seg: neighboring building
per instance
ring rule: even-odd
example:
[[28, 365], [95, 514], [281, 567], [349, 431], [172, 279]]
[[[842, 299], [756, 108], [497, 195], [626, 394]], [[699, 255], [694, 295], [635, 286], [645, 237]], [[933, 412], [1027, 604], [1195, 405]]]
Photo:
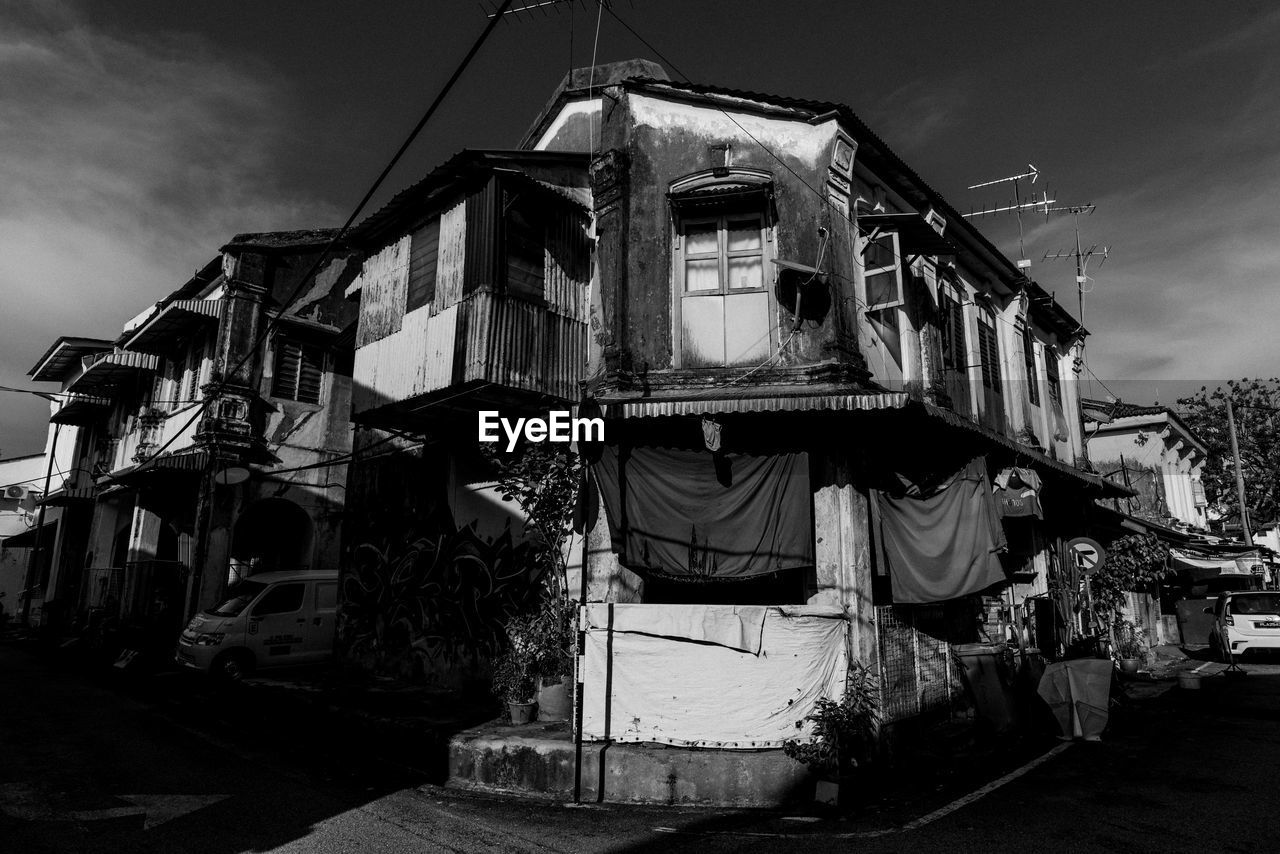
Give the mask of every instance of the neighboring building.
[[230, 580], [267, 569], [331, 569], [337, 566], [345, 455], [350, 451], [349, 415], [351, 354], [348, 330], [355, 312], [342, 294], [358, 268], [347, 249], [340, 250], [304, 280], [333, 235], [332, 230], [238, 235], [180, 288], [129, 322], [115, 342], [62, 338], [30, 370], [33, 380], [60, 383], [62, 402], [51, 418], [55, 428], [74, 428], [74, 460], [47, 501], [75, 513], [75, 524], [60, 533], [45, 591], [46, 609], [67, 629], [78, 619], [114, 620], [156, 629], [156, 637], [176, 632], [186, 614], [219, 602]]
[[48, 562], [57, 528], [58, 511], [45, 512], [42, 529], [39, 501], [43, 494], [46, 478], [51, 474], [47, 453], [0, 459], [0, 615], [0, 626], [8, 619], [21, 618], [25, 610], [29, 616], [34, 611], [36, 621], [40, 618], [42, 600], [36, 596], [29, 606], [25, 604], [27, 587], [36, 588]]
[[[958, 680], [952, 644], [990, 637], [1055, 646], [1064, 640], [1048, 590], [1064, 540], [1088, 532], [1093, 499], [1129, 493], [1086, 469], [1077, 378], [1086, 331], [841, 105], [674, 83], [653, 63], [634, 61], [573, 71], [538, 116], [518, 152], [468, 152], [448, 162], [358, 228], [354, 241], [369, 253], [360, 281], [354, 420], [370, 430], [358, 447], [392, 446], [384, 457], [352, 467], [343, 643], [351, 658], [376, 669], [453, 682], [482, 672], [506, 614], [524, 594], [513, 513], [503, 523], [459, 506], [483, 494], [489, 476], [475, 441], [478, 409], [518, 415], [581, 403], [606, 418], [606, 442], [582, 447], [593, 471], [583, 516], [594, 519], [573, 585], [586, 603], [585, 737], [731, 748], [776, 747], [820, 695], [839, 695], [851, 660], [878, 674], [888, 723], [950, 708]], [[917, 536], [913, 515], [937, 535]], [[994, 501], [992, 479], [1009, 488]]]
[[1203, 531], [1208, 531], [1207, 501], [1200, 476], [1207, 457], [1207, 448], [1173, 410], [1159, 405], [1146, 406], [1110, 401], [1087, 399], [1083, 403], [1089, 458], [1100, 473], [1112, 481], [1133, 489], [1137, 494], [1120, 502], [1117, 508], [1135, 516], [1168, 526], [1186, 526]]

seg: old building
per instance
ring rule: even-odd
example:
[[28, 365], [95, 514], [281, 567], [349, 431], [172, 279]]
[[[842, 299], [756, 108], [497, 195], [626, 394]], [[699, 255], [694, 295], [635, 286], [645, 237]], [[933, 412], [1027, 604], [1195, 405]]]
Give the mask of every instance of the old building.
[[1199, 476], [1207, 458], [1207, 449], [1174, 411], [1164, 405], [1142, 406], [1113, 401], [1087, 399], [1083, 401], [1084, 422], [1090, 459], [1103, 475], [1134, 490], [1137, 494], [1120, 502], [1117, 508], [1138, 517], [1171, 526], [1184, 526], [1201, 531], [1208, 531], [1207, 500]]
[[[1047, 581], [1058, 568], [1061, 541], [1085, 532], [1092, 498], [1125, 493], [1086, 469], [1076, 376], [1086, 331], [952, 208], [843, 105], [670, 82], [659, 68], [631, 63], [570, 78], [535, 123], [525, 144], [590, 152], [600, 290], [594, 295], [588, 391], [607, 417], [607, 442], [592, 451], [601, 520], [590, 534], [583, 598], [615, 607], [589, 610], [584, 724], [588, 737], [736, 748], [778, 746], [817, 697], [841, 692], [846, 658], [878, 674], [887, 722], [950, 706], [956, 683], [950, 645], [979, 639], [1031, 643], [1032, 610], [1053, 624]], [[790, 671], [774, 672], [769, 642], [785, 649], [807, 631]], [[756, 642], [737, 646], [707, 628], [739, 619]], [[752, 685], [745, 710], [722, 714], [732, 686]], [[832, 620], [847, 621], [847, 633], [826, 631]]]
[[820, 696], [840, 696], [851, 665], [878, 676], [880, 706], [891, 724], [950, 709], [959, 687], [955, 645], [981, 640], [1060, 647], [1065, 619], [1048, 596], [1064, 540], [1087, 532], [1093, 499], [1130, 493], [1088, 470], [1077, 381], [1086, 331], [842, 105], [673, 82], [653, 63], [632, 60], [569, 74], [515, 152], [465, 151], [357, 228], [353, 240], [368, 256], [350, 294], [360, 301], [352, 417], [360, 427], [347, 497], [352, 509], [344, 571], [342, 645], [349, 658], [377, 670], [456, 684], [479, 672], [500, 642], [502, 621], [527, 595], [518, 542], [520, 513], [501, 508], [475, 434], [478, 411], [526, 414], [577, 403], [605, 418], [605, 440], [580, 447], [591, 469], [581, 508], [588, 533], [572, 593], [585, 605], [582, 733], [585, 739], [755, 750], [780, 746]]
[[45, 500], [76, 514], [59, 534], [44, 594], [46, 611], [61, 619], [62, 630], [91, 621], [148, 627], [155, 638], [172, 640], [186, 615], [219, 601], [230, 581], [266, 569], [323, 569], [337, 566], [345, 457], [350, 449], [351, 307], [342, 294], [357, 271], [347, 249], [321, 257], [333, 231], [239, 234], [186, 283], [127, 323], [115, 341], [60, 338], [29, 372], [35, 381], [60, 383], [60, 402], [50, 421], [74, 427], [74, 458], [64, 478]]

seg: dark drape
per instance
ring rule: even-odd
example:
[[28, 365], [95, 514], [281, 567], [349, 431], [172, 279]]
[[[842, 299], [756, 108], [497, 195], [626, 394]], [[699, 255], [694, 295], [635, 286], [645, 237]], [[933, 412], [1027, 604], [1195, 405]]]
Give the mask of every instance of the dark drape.
[[946, 601], [977, 592], [1005, 579], [997, 553], [1006, 545], [983, 457], [977, 457], [950, 479], [934, 489], [912, 489], [905, 494], [876, 491], [883, 551], [890, 576], [894, 603], [917, 604]]
[[726, 454], [653, 447], [623, 448], [607, 445], [592, 470], [603, 498], [615, 550], [623, 566], [677, 577], [747, 578], [794, 567], [811, 566], [814, 561], [808, 458], [806, 453], [781, 453], [766, 455]]

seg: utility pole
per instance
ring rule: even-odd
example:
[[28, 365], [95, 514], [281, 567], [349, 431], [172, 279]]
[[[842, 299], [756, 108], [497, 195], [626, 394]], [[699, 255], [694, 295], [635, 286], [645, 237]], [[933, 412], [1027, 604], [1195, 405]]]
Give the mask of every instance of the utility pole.
[[1233, 405], [1229, 395], [1226, 400], [1226, 407], [1232, 456], [1234, 461], [1243, 540], [1246, 545], [1252, 546], [1253, 542], [1248, 523], [1244, 481], [1239, 451]]

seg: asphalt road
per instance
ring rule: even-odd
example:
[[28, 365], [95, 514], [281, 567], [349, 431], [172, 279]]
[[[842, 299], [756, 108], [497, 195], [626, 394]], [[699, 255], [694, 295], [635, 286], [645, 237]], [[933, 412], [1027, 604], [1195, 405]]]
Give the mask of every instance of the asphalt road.
[[80, 673], [54, 669], [23, 650], [0, 646], [0, 851], [29, 852], [403, 852], [555, 851], [559, 852], [922, 851], [1275, 851], [1280, 827], [1275, 781], [1280, 767], [1280, 665], [1247, 665], [1252, 675], [1234, 680], [1211, 676], [1200, 696], [1177, 692], [1130, 703], [1116, 713], [1112, 729], [1100, 744], [1074, 744], [983, 797], [957, 805], [954, 792], [920, 810], [926, 821], [905, 831], [856, 814], [847, 820], [802, 821], [775, 813], [710, 811], [664, 808], [576, 807], [464, 795], [426, 784], [423, 775], [342, 749], [342, 734], [266, 725], [219, 724], [218, 702], [245, 702], [244, 696], [204, 697], [202, 710], [154, 701]]

